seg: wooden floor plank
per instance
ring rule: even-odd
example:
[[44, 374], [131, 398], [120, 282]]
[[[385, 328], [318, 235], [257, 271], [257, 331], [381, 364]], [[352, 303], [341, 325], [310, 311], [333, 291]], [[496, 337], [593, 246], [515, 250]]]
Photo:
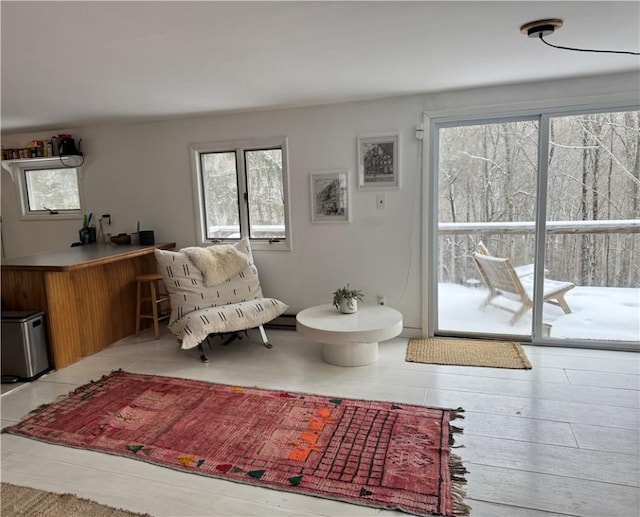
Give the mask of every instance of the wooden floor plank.
[[567, 517], [574, 514], [561, 514], [536, 510], [529, 508], [485, 502], [469, 498], [468, 503], [472, 509], [471, 513], [472, 517], [496, 517], [500, 516], [517, 517]]
[[640, 391], [640, 375], [606, 372], [583, 371], [573, 370], [566, 370], [567, 377], [572, 385], [579, 386], [593, 386], [624, 389], [629, 390]]
[[572, 423], [570, 425], [576, 439], [578, 446], [583, 449], [620, 453], [636, 457], [640, 456], [640, 435], [636, 430], [617, 429], [609, 427]]
[[598, 425], [603, 425], [611, 427], [636, 430], [640, 429], [640, 417], [637, 410], [621, 410], [616, 407], [603, 405], [572, 403], [509, 396], [478, 394], [468, 392], [449, 390], [429, 389], [423, 404], [435, 406], [450, 407], [457, 404], [469, 410], [485, 413], [518, 416], [552, 421]]
[[[507, 394], [514, 397], [553, 400], [564, 402], [575, 402], [589, 404], [601, 404], [629, 408], [640, 408], [640, 398], [638, 393], [632, 390], [598, 386], [578, 386], [567, 383], [552, 383], [533, 380], [502, 379], [440, 373], [435, 375], [431, 372], [419, 372], [415, 370], [407, 372], [397, 368], [385, 370], [384, 377], [386, 381], [396, 383], [403, 382], [408, 385], [440, 389], [452, 389], [458, 391], [467, 391], [476, 393], [500, 395]], [[354, 377], [366, 377], [366, 372], [354, 372]]]
[[636, 487], [640, 487], [640, 475], [638, 457], [620, 453], [612, 453], [552, 445], [464, 434], [458, 442], [466, 446], [465, 457], [470, 463], [520, 470], [525, 470], [533, 473], [548, 474], [583, 480]]
[[567, 477], [469, 463], [468, 486], [467, 495], [472, 499], [547, 512], [587, 517], [635, 517], [638, 506], [638, 488], [593, 481], [588, 481]]
[[574, 370], [621, 373], [640, 375], [640, 358], [626, 352], [619, 352], [624, 355], [619, 358], [610, 357], [606, 358], [565, 355], [546, 354], [540, 348], [534, 352], [530, 352], [529, 357], [533, 365], [539, 367], [547, 367], [560, 368]]
[[559, 445], [570, 447], [577, 447], [577, 442], [570, 423], [511, 416], [466, 411], [464, 421], [460, 426], [464, 428], [465, 435], [472, 435], [499, 438], [544, 444]]

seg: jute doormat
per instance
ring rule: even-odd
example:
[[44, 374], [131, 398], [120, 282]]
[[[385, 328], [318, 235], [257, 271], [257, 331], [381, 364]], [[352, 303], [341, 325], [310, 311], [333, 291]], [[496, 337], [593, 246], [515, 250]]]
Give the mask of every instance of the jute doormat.
[[135, 513], [105, 505], [70, 494], [60, 494], [1, 482], [1, 513], [2, 517], [121, 517], [152, 517], [148, 514]]
[[495, 341], [468, 339], [442, 338], [413, 338], [409, 342], [405, 361], [446, 365], [473, 366], [518, 369], [531, 369], [532, 367], [520, 343], [509, 341]]
[[463, 408], [447, 409], [383, 401], [375, 401], [217, 384], [188, 379], [138, 374], [119, 371], [81, 387], [50, 405], [41, 407], [25, 420], [1, 431], [51, 443], [118, 455], [190, 473], [379, 508], [399, 510], [419, 516], [460, 517], [469, 515], [469, 507], [464, 503], [465, 473], [461, 458], [451, 451], [455, 436], [463, 431], [449, 422], [463, 417]]

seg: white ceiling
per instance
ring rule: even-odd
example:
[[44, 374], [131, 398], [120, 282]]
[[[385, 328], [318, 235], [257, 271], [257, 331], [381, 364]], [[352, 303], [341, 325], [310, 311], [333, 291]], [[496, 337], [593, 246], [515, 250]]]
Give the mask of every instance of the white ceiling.
[[557, 45], [640, 51], [640, 2], [579, 1], [447, 2], [168, 2], [21, 2], [1, 1], [1, 124], [3, 132], [45, 129], [211, 113], [320, 104], [480, 86], [638, 70], [640, 59], [636, 56], [571, 52], [554, 49], [519, 33], [521, 24], [543, 18], [563, 18], [565, 26], [547, 39]]

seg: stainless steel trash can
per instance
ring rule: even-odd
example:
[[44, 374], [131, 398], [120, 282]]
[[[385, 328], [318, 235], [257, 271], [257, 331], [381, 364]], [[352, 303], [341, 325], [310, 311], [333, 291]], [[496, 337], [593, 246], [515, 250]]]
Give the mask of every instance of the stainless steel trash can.
[[3, 382], [7, 380], [24, 380], [29, 381], [34, 380], [51, 369], [48, 356], [48, 351], [44, 318], [44, 312], [38, 311], [3, 311], [1, 321], [1, 370]]

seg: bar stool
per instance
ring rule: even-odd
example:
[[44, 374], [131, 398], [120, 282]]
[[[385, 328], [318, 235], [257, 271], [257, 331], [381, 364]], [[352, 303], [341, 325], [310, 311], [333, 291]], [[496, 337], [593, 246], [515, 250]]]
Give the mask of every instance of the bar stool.
[[[168, 293], [159, 291], [159, 282], [163, 277], [159, 274], [144, 274], [136, 277], [137, 287], [136, 322], [136, 330], [135, 335], [138, 336], [142, 319], [152, 319], [154, 327], [154, 335], [155, 339], [159, 339], [159, 321], [170, 318], [170, 310], [163, 312], [158, 308], [163, 302], [170, 303]], [[151, 312], [142, 314], [142, 304], [145, 302], [150, 302]], [[143, 296], [143, 285], [147, 286], [149, 296]]]

